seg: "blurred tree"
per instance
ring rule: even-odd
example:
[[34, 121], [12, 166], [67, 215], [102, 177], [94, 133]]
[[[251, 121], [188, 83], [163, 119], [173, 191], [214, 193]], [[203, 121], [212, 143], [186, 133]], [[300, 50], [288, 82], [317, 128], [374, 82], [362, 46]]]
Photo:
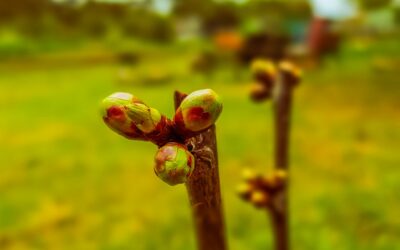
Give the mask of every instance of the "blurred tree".
[[400, 29], [400, 2], [399, 0], [395, 0], [393, 5], [394, 9], [394, 14], [395, 18], [394, 16], [395, 22], [396, 24], [398, 29]]
[[173, 16], [183, 19], [193, 17], [199, 18], [203, 32], [207, 35], [211, 35], [217, 31], [223, 29], [229, 29], [234, 28], [238, 26], [240, 22], [240, 18], [239, 11], [237, 4], [230, 2], [218, 2], [210, 0], [174, 0], [173, 5], [172, 12]]
[[[139, 9], [130, 9], [130, 15], [124, 17], [124, 19], [121, 19], [121, 26], [123, 34], [128, 37], [136, 37], [153, 40], [161, 42], [166, 42], [172, 40], [174, 36], [174, 30], [173, 26], [171, 22], [168, 18], [161, 16], [149, 10]], [[132, 18], [135, 16], [141, 18]]]
[[51, 2], [48, 0], [19, 0], [17, 1], [0, 1], [0, 22], [5, 22], [10, 23], [14, 22], [18, 18], [25, 17], [26, 19], [30, 19], [34, 21], [34, 19], [42, 16], [46, 12], [51, 9]]
[[368, 10], [372, 10], [381, 8], [389, 5], [392, 1], [393, 0], [359, 0], [360, 5], [365, 9]]
[[213, 6], [213, 8], [208, 11], [203, 17], [203, 29], [206, 34], [212, 34], [220, 30], [234, 29], [238, 27], [241, 21], [239, 15], [239, 11], [236, 5], [232, 3], [221, 3]]
[[174, 15], [183, 17], [186, 16], [203, 16], [207, 14], [207, 12], [211, 10], [215, 4], [213, 0], [174, 0], [173, 3], [172, 12]]
[[20, 0], [16, 1], [0, 1], [0, 27], [13, 28], [26, 35], [35, 36], [39, 36], [44, 33], [42, 27], [46, 26], [46, 14], [51, 12], [52, 3], [47, 0]]

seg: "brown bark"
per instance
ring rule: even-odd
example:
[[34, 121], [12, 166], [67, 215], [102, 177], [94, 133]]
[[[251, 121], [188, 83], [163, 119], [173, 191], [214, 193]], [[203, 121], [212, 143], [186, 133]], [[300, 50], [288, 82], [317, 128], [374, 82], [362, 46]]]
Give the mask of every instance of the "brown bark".
[[274, 210], [270, 210], [270, 215], [273, 227], [274, 235], [275, 249], [278, 250], [288, 250], [289, 248], [288, 219], [287, 214]]
[[275, 167], [282, 169], [287, 170], [289, 166], [288, 147], [289, 149], [289, 134], [290, 122], [292, 95], [292, 84], [286, 82], [285, 78], [281, 77], [278, 80], [276, 88], [277, 88], [273, 98], [274, 104], [275, 126]]
[[[275, 136], [275, 167], [278, 169], [282, 169], [288, 172], [289, 168], [289, 159], [288, 155], [289, 149], [289, 138], [290, 120], [292, 96], [292, 90], [293, 84], [285, 78], [281, 71], [280, 73], [275, 86], [276, 88], [273, 96], [274, 112], [275, 120], [274, 118]], [[279, 200], [280, 204], [271, 209], [271, 215], [274, 232], [276, 250], [287, 250], [290, 248], [289, 225], [289, 215], [288, 210], [289, 204], [288, 200], [289, 194], [287, 189], [288, 185], [285, 185], [285, 188], [283, 189]]]
[[[186, 184], [188, 194], [193, 216], [198, 248], [200, 250], [223, 250], [227, 249], [225, 234], [224, 218], [222, 208], [218, 164], [217, 146], [215, 132], [215, 126], [213, 126], [197, 136], [186, 140], [185, 143], [192, 147], [192, 152], [195, 157], [195, 167], [194, 171]], [[179, 92], [175, 92], [175, 110], [186, 95]]]

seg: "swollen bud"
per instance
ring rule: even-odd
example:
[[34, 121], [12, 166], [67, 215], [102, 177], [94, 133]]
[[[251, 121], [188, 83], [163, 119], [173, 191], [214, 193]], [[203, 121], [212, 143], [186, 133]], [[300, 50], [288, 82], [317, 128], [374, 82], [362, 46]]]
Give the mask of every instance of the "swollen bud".
[[242, 172], [242, 176], [244, 180], [248, 182], [253, 181], [258, 177], [258, 174], [253, 170], [249, 168], [244, 168]]
[[142, 103], [135, 103], [127, 105], [126, 104], [127, 114], [128, 116], [142, 132], [146, 133], [150, 133], [156, 130], [158, 124], [160, 123], [162, 116], [159, 111], [153, 108], [151, 108], [146, 105]]
[[251, 66], [251, 70], [256, 81], [263, 83], [266, 87], [271, 88], [277, 74], [277, 71], [275, 66], [271, 61], [262, 59], [257, 59], [252, 62]]
[[172, 130], [172, 122], [157, 110], [146, 105], [142, 103], [134, 103], [132, 104], [126, 105], [127, 114], [129, 118], [133, 121], [139, 130], [143, 132], [148, 139], [154, 143], [160, 146], [165, 144], [169, 140]]
[[265, 207], [269, 205], [270, 201], [270, 198], [267, 193], [260, 191], [254, 191], [251, 195], [250, 200], [253, 204], [255, 206], [259, 208]]
[[249, 199], [254, 188], [253, 186], [248, 183], [243, 183], [237, 187], [237, 193], [242, 199], [247, 200]]
[[193, 92], [186, 97], [182, 102], [176, 112], [174, 119], [175, 128], [179, 134], [187, 135], [195, 132], [199, 132], [204, 130], [208, 128], [213, 125], [218, 118], [222, 110], [222, 104], [219, 97], [213, 90], [209, 89], [204, 89]]
[[259, 83], [254, 83], [252, 86], [252, 88], [250, 94], [251, 99], [256, 102], [260, 102], [269, 98], [272, 96], [272, 88], [267, 88], [263, 85]]
[[155, 165], [154, 170], [157, 176], [165, 182], [171, 186], [182, 183], [185, 183], [192, 173], [194, 169], [195, 161], [194, 156], [182, 145], [178, 143], [168, 143], [160, 148], [156, 154], [155, 159]]
[[125, 105], [133, 103], [141, 103], [141, 101], [132, 95], [128, 93], [117, 92], [107, 97], [102, 101], [101, 106], [102, 117], [107, 126], [117, 133], [129, 139], [145, 140], [143, 133], [137, 127], [133, 121], [128, 117], [126, 112]]
[[271, 179], [271, 183], [273, 187], [278, 188], [278, 189], [283, 187], [287, 183], [288, 177], [287, 171], [279, 169], [274, 171], [272, 176]]
[[300, 81], [302, 77], [302, 71], [297, 66], [292, 63], [288, 61], [281, 61], [278, 66], [282, 74], [283, 79], [289, 83], [293, 86], [297, 85]]

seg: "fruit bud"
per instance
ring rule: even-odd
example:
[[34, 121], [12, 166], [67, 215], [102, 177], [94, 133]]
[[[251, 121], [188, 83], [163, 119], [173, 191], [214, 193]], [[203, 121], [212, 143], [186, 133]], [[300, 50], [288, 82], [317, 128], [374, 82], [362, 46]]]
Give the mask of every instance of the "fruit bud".
[[192, 173], [194, 169], [195, 160], [193, 155], [182, 145], [178, 143], [168, 143], [160, 148], [156, 154], [155, 159], [155, 165], [154, 170], [157, 176], [165, 182], [171, 186], [182, 183], [185, 183]]
[[266, 189], [270, 191], [275, 192], [282, 189], [285, 185], [287, 180], [287, 175], [286, 171], [279, 169], [277, 170], [273, 170], [275, 171], [271, 174], [264, 177], [263, 180], [262, 186]]
[[140, 131], [132, 120], [128, 117], [126, 112], [125, 105], [133, 103], [141, 103], [141, 101], [132, 95], [128, 93], [117, 92], [107, 97], [102, 101], [101, 105], [102, 113], [102, 117], [107, 126], [117, 133], [129, 139], [145, 140], [144, 134]]
[[172, 121], [167, 118], [163, 115], [157, 110], [146, 105], [142, 103], [134, 103], [126, 106], [127, 112], [128, 117], [134, 122], [138, 129], [142, 131], [150, 141], [160, 146], [165, 144], [170, 138], [172, 131]]
[[241, 183], [237, 188], [237, 192], [240, 197], [245, 200], [247, 200], [249, 199], [254, 188], [253, 186], [248, 183]]
[[130, 104], [126, 105], [127, 114], [129, 118], [133, 121], [140, 130], [145, 133], [150, 133], [154, 131], [159, 123], [160, 123], [162, 116], [159, 111], [153, 108], [151, 108], [144, 104], [140, 103], [132, 103], [134, 104]]
[[293, 86], [297, 85], [300, 81], [302, 76], [302, 71], [296, 66], [292, 63], [288, 61], [281, 61], [278, 66], [282, 74], [283, 78], [283, 80], [288, 82], [289, 83]]
[[267, 88], [263, 85], [259, 83], [256, 83], [252, 85], [252, 88], [250, 94], [251, 99], [256, 102], [260, 102], [267, 99], [271, 97], [272, 93], [272, 89], [269, 89]]
[[278, 169], [280, 170], [275, 170], [273, 174], [273, 181], [276, 187], [279, 187], [277, 188], [284, 186], [286, 184], [288, 177], [287, 172], [284, 170]]
[[247, 168], [246, 168], [244, 170], [243, 168], [242, 175], [243, 179], [248, 182], [253, 181], [259, 176], [251, 169]]
[[179, 134], [188, 135], [193, 135], [193, 133], [200, 132], [208, 128], [213, 125], [218, 118], [222, 110], [222, 104], [219, 97], [213, 90], [209, 89], [204, 89], [193, 92], [186, 97], [182, 102], [176, 112], [174, 119], [175, 128]]
[[272, 88], [272, 85], [276, 77], [277, 73], [276, 67], [275, 66], [271, 61], [262, 59], [257, 59], [252, 62], [251, 66], [251, 70], [253, 74], [255, 80], [259, 82], [264, 84], [268, 89]]
[[253, 191], [251, 195], [250, 200], [253, 204], [254, 205], [259, 208], [265, 207], [269, 205], [270, 201], [270, 197], [265, 192], [259, 191]]

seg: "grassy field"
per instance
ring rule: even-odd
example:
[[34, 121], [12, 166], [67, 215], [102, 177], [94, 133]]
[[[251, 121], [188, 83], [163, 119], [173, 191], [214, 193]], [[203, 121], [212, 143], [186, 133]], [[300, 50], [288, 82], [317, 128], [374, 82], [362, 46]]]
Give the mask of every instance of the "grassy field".
[[[120, 67], [112, 62], [66, 62], [55, 56], [36, 59], [18, 59], [0, 63], [0, 102], [1, 106], [0, 135], [0, 249], [69, 249], [74, 250], [107, 249], [161, 249], [184, 250], [195, 249], [190, 213], [184, 186], [169, 187], [154, 175], [152, 167], [156, 147], [148, 143], [129, 141], [111, 132], [101, 121], [98, 105], [102, 98], [115, 91], [129, 91], [170, 116], [173, 114], [172, 93], [176, 88], [188, 92], [201, 88], [212, 88], [223, 97], [224, 110], [217, 124], [222, 188], [230, 250], [270, 249], [272, 239], [268, 219], [265, 212], [256, 210], [236, 197], [235, 188], [241, 180], [241, 171], [246, 166], [262, 172], [272, 167], [272, 117], [270, 103], [254, 104], [248, 98], [249, 79], [246, 71], [236, 76], [225, 69], [209, 79], [187, 73], [187, 64], [194, 55], [187, 49], [179, 51], [146, 48], [151, 51], [142, 64], [134, 69], [134, 78], [145, 75], [172, 72], [171, 83], [152, 87], [135, 84], [120, 84], [116, 80]], [[388, 61], [395, 46], [389, 46], [347, 50], [339, 59], [329, 61], [321, 70], [306, 71], [302, 85], [296, 90], [291, 149], [292, 162], [291, 213], [292, 244], [294, 250], [395, 250], [399, 243], [400, 227], [400, 157], [399, 76]]]

